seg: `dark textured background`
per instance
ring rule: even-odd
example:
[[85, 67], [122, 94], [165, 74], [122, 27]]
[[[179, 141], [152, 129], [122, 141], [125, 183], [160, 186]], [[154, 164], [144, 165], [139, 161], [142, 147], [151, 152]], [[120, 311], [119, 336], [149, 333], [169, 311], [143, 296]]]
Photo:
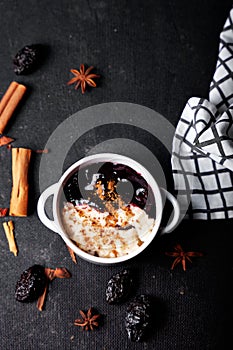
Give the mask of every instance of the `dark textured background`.
[[[38, 179], [40, 155], [33, 155], [30, 173], [30, 195], [29, 216], [25, 218], [14, 218], [16, 238], [20, 253], [16, 258], [9, 252], [3, 228], [0, 233], [0, 348], [5, 350], [32, 349], [90, 349], [107, 350], [130, 349], [185, 350], [215, 350], [228, 349], [227, 340], [232, 344], [232, 250], [230, 242], [232, 233], [232, 220], [211, 222], [184, 222], [170, 235], [156, 239], [144, 253], [130, 262], [113, 267], [96, 266], [79, 259], [77, 267], [72, 261], [62, 240], [42, 225], [36, 214], [36, 203], [40, 193]], [[16, 139], [13, 145], [38, 149], [42, 149], [51, 134], [62, 121], [77, 111], [99, 103], [117, 101], [137, 103], [153, 109], [162, 114], [175, 126], [188, 98], [192, 96], [208, 97], [208, 88], [216, 63], [220, 33], [231, 7], [231, 1], [204, 0], [152, 1], [97, 1], [91, 0], [23, 1], [9, 0], [0, 2], [0, 95], [2, 96], [11, 81], [16, 80], [28, 85], [28, 93], [5, 132]], [[153, 331], [145, 342], [134, 344], [127, 339], [123, 321], [128, 301], [118, 306], [108, 305], [105, 301], [105, 285], [111, 274], [129, 266], [137, 280], [135, 294], [144, 293], [152, 295], [156, 303]], [[44, 312], [39, 312], [34, 304], [22, 304], [14, 300], [15, 285], [22, 271], [36, 263], [49, 267], [64, 266], [73, 274], [70, 280], [54, 280], [50, 285]], [[48, 49], [47, 58], [38, 70], [31, 75], [18, 77], [13, 73], [12, 58], [21, 47], [32, 43], [44, 44]], [[69, 68], [78, 68], [82, 62], [88, 65], [94, 65], [102, 77], [98, 87], [83, 95], [65, 84], [70, 78]], [[185, 273], [179, 266], [171, 273], [172, 258], [165, 256], [164, 252], [170, 250], [176, 242], [180, 242], [184, 249], [204, 252], [204, 257], [194, 259]], [[103, 323], [97, 331], [83, 332], [72, 324], [80, 309], [86, 310], [91, 305], [104, 315]], [[11, 181], [9, 150], [1, 148], [0, 153], [0, 206], [8, 206]], [[90, 147], [109, 136], [109, 130], [91, 130], [83, 137], [76, 149], [76, 157], [82, 157]], [[163, 166], [168, 178], [168, 184], [172, 186], [169, 154], [163, 153]], [[142, 143], [143, 133], [136, 136]], [[118, 137], [112, 129], [110, 135]]]

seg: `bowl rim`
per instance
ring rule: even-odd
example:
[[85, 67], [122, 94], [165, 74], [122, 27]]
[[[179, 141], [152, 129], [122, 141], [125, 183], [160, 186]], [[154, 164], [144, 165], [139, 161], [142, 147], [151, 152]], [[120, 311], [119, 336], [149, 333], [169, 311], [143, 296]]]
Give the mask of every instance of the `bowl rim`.
[[[54, 221], [58, 231], [58, 233], [69, 247], [79, 256], [85, 260], [98, 264], [106, 265], [109, 264], [114, 264], [130, 260], [145, 250], [147, 246], [151, 243], [157, 234], [161, 223], [163, 208], [163, 201], [160, 189], [156, 181], [150, 172], [139, 162], [127, 156], [116, 153], [99, 153], [83, 157], [71, 165], [63, 174], [57, 183], [57, 187], [53, 197], [53, 211]], [[63, 189], [63, 184], [70, 174], [81, 166], [101, 162], [106, 162], [108, 161], [114, 163], [119, 163], [130, 167], [141, 174], [150, 186], [152, 190], [153, 194], [156, 199], [155, 203], [156, 211], [155, 223], [150, 236], [142, 245], [135, 249], [131, 253], [118, 257], [106, 258], [104, 257], [94, 256], [83, 250], [73, 243], [64, 229], [62, 225], [62, 221], [60, 215], [60, 196]]]

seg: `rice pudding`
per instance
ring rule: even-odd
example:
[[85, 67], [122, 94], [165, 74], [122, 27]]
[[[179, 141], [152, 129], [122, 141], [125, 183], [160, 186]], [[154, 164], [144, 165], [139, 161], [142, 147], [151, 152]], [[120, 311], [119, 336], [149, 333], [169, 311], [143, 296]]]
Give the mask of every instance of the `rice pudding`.
[[61, 211], [62, 222], [65, 230], [72, 241], [81, 249], [93, 255], [107, 258], [118, 257], [126, 255], [137, 249], [147, 238], [152, 232], [156, 218], [149, 216], [148, 212], [152, 211], [152, 201], [148, 199], [149, 190], [147, 182], [138, 174], [132, 169], [124, 165], [111, 163], [105, 163], [98, 169], [98, 173], [93, 172], [91, 168], [84, 169], [72, 175], [70, 179], [65, 183], [64, 188], [65, 199], [62, 206]]
[[134, 205], [130, 205], [115, 211], [114, 215], [108, 212], [101, 212], [87, 204], [73, 206], [71, 203], [66, 203], [63, 208], [62, 215], [64, 227], [70, 238], [83, 250], [91, 254], [106, 258], [123, 256], [138, 248], [152, 231], [154, 226], [154, 219], [148, 217], [144, 210]]

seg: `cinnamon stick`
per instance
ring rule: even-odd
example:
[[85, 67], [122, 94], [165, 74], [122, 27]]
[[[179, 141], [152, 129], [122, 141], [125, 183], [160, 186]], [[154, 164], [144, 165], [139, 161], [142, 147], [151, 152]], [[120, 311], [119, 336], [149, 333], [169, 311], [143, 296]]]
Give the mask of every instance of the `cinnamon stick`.
[[18, 253], [18, 250], [15, 241], [14, 234], [13, 229], [14, 231], [14, 226], [12, 221], [11, 220], [7, 222], [5, 222], [3, 223], [3, 227], [7, 238], [10, 252], [12, 252], [16, 257]]
[[24, 148], [12, 148], [12, 187], [10, 203], [9, 214], [11, 216], [27, 216], [28, 202], [28, 188], [29, 190], [28, 181], [28, 172], [31, 155], [31, 150]]
[[16, 108], [23, 96], [26, 91], [26, 87], [25, 86], [14, 81], [9, 85], [9, 86], [7, 90], [3, 96], [0, 102], [0, 134], [2, 134]]

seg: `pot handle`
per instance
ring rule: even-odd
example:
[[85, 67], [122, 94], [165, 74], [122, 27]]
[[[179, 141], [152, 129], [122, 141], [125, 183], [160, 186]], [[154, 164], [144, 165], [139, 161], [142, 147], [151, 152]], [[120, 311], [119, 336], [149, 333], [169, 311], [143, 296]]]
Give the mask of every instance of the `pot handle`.
[[38, 216], [41, 221], [46, 227], [55, 232], [58, 233], [58, 230], [54, 221], [54, 220], [49, 219], [45, 211], [45, 204], [47, 200], [50, 196], [54, 195], [55, 190], [57, 187], [57, 183], [54, 184], [50, 186], [40, 195], [37, 206], [37, 210]]
[[171, 203], [173, 207], [173, 216], [172, 218], [167, 225], [161, 229], [160, 233], [163, 234], [169, 233], [174, 230], [178, 223], [180, 218], [180, 207], [178, 202], [176, 198], [169, 192], [163, 188], [161, 188], [161, 190], [164, 194], [164, 195]]

